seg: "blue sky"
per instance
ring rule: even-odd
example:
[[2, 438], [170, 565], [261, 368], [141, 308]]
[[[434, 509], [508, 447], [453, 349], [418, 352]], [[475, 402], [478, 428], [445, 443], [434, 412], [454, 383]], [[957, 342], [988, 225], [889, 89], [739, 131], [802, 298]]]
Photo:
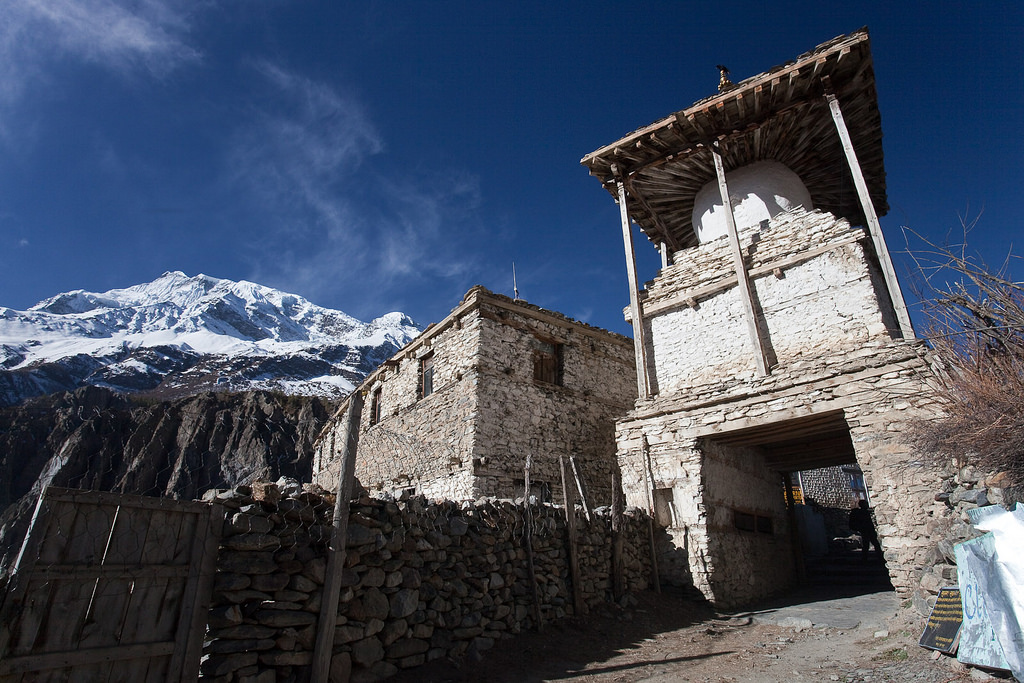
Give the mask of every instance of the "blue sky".
[[[617, 206], [578, 162], [583, 155], [715, 91], [720, 62], [739, 80], [790, 59], [839, 34], [870, 27], [883, 128], [890, 211], [881, 223], [900, 263], [904, 225], [939, 241], [965, 217], [980, 217], [970, 242], [990, 262], [999, 263], [1019, 234], [1024, 136], [1024, 3], [963, 3], [685, 2], [617, 3], [363, 2], [300, 0], [8, 0], [0, 5], [0, 305], [21, 309], [58, 292], [79, 288], [98, 291], [152, 280], [167, 270], [257, 281], [365, 319], [399, 309], [424, 324], [443, 318], [474, 283], [510, 295], [513, 260], [524, 299], [625, 334], [621, 312], [628, 299]], [[653, 277], [658, 261], [653, 248], [639, 240], [641, 278]]]

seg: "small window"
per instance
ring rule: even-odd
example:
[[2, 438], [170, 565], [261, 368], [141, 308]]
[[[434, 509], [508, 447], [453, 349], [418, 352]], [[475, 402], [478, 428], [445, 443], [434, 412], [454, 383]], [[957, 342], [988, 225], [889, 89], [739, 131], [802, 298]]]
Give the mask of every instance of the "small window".
[[735, 528], [741, 531], [752, 532], [770, 535], [774, 534], [774, 525], [771, 516], [766, 515], [733, 510], [734, 524]]
[[678, 526], [672, 488], [662, 488], [654, 490], [655, 521], [660, 527], [669, 528], [673, 528]]
[[370, 412], [369, 422], [370, 426], [376, 425], [380, 422], [381, 414], [381, 389], [377, 388], [371, 393]]
[[562, 353], [562, 345], [555, 343], [535, 340], [534, 347], [534, 380], [555, 385], [562, 385], [561, 361]]
[[433, 356], [432, 354], [425, 357], [420, 360], [420, 398], [424, 398], [433, 393], [434, 366], [433, 361]]

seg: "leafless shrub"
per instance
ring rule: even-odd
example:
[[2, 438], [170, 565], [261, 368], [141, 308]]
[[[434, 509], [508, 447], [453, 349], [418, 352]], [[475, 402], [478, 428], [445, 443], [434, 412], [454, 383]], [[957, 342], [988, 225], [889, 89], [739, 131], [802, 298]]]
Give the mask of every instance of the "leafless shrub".
[[912, 435], [923, 452], [933, 454], [938, 462], [971, 465], [988, 472], [1005, 472], [1013, 485], [1024, 485], [1024, 283], [1012, 281], [1009, 273], [1015, 257], [1009, 255], [1000, 268], [992, 269], [966, 248], [966, 238], [974, 223], [965, 223], [963, 244], [938, 246], [925, 240], [926, 248], [912, 252], [920, 279], [919, 291], [926, 322], [923, 332], [933, 350], [938, 365], [939, 399], [946, 411], [945, 419], [918, 422]]

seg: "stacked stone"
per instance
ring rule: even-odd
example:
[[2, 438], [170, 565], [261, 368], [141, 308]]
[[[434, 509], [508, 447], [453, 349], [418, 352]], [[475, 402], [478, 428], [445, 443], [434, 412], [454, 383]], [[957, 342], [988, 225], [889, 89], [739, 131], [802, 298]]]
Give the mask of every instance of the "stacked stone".
[[992, 505], [1003, 505], [1010, 508], [1017, 498], [1015, 491], [1007, 488], [1008, 481], [1005, 473], [986, 475], [972, 466], [958, 467], [953, 466], [946, 471], [942, 483], [942, 490], [934, 494], [934, 500], [945, 503], [949, 511], [946, 516], [932, 519], [921, 532], [926, 538], [936, 541], [922, 559], [920, 567], [920, 584], [913, 596], [914, 607], [923, 615], [930, 614], [940, 587], [958, 586], [958, 579], [954, 545], [980, 535], [970, 524], [968, 513], [970, 509]]
[[[423, 496], [396, 501], [359, 496], [350, 506], [346, 559], [342, 575], [331, 667], [333, 680], [378, 680], [434, 659], [471, 657], [492, 647], [496, 641], [536, 626], [525, 542], [529, 521], [541, 620], [549, 623], [573, 612], [564, 510], [550, 505], [531, 505], [526, 518], [522, 501], [484, 499], [471, 503], [429, 503]], [[204, 498], [227, 507], [201, 676], [206, 681], [273, 683], [302, 680], [312, 663], [333, 507], [330, 494], [284, 480], [210, 493]], [[593, 607], [610, 598], [610, 521], [607, 509], [596, 511], [589, 525], [581, 518], [578, 533], [582, 593], [585, 603]], [[625, 584], [631, 591], [646, 588], [651, 565], [647, 553], [647, 519], [633, 510], [624, 517]]]
[[226, 512], [201, 673], [203, 680], [249, 683], [283, 683], [297, 680], [302, 669], [311, 664], [326, 564], [325, 553], [333, 507], [317, 487], [301, 486], [296, 482], [282, 479], [276, 483], [260, 482], [224, 491], [212, 490], [203, 498], [225, 506]]

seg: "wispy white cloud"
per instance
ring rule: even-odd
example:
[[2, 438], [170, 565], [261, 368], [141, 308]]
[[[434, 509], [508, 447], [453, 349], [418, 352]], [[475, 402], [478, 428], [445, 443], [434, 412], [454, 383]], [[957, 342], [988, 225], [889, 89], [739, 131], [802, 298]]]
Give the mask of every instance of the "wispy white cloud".
[[19, 104], [31, 86], [33, 91], [53, 82], [53, 70], [63, 59], [93, 63], [126, 74], [140, 70], [160, 77], [183, 63], [198, 59], [199, 53], [189, 42], [190, 18], [198, 3], [181, 0], [7, 0], [0, 4], [0, 133], [4, 132], [11, 110]]
[[252, 241], [252, 279], [302, 293], [314, 300], [335, 297], [339, 291], [359, 291], [364, 299], [422, 285], [431, 278], [465, 279], [474, 266], [453, 248], [480, 203], [480, 185], [473, 174], [434, 172], [422, 177], [388, 163], [384, 140], [359, 98], [333, 86], [265, 62], [255, 66], [272, 93], [258, 100], [268, 103], [236, 134], [229, 157], [231, 181], [245, 188], [263, 210], [261, 234]]

